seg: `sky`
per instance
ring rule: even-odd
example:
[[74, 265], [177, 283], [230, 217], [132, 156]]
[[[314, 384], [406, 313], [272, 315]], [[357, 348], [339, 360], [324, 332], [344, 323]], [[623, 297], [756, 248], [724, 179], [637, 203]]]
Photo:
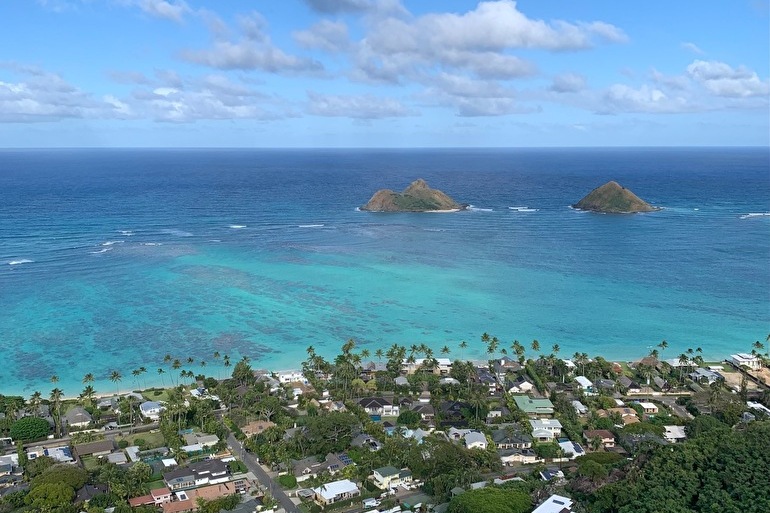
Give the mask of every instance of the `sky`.
[[770, 146], [770, 0], [653, 0], [645, 2], [536, 0], [511, 1], [413, 0], [1, 0], [0, 13], [0, 147], [536, 147], [659, 146]]

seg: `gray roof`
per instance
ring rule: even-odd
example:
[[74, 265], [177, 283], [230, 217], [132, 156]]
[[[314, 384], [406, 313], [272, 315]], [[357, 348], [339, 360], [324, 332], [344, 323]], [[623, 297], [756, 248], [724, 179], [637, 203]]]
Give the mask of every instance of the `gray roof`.
[[64, 416], [68, 424], [74, 424], [89, 423], [93, 420], [91, 415], [81, 406], [75, 406], [66, 412]]

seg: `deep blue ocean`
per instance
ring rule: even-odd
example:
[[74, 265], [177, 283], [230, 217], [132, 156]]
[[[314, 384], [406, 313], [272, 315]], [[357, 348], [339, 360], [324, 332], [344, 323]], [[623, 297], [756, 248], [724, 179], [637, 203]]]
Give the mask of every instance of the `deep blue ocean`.
[[[545, 352], [558, 343], [564, 357], [579, 351], [624, 360], [643, 357], [664, 338], [669, 344], [662, 357], [675, 358], [688, 348], [701, 347], [706, 358], [721, 359], [770, 334], [770, 161], [768, 149], [713, 149], [309, 150], [0, 150], [0, 393], [48, 391], [54, 374], [67, 395], [78, 395], [84, 373], [95, 373], [98, 393], [116, 390], [106, 378], [112, 369], [123, 373], [122, 389], [170, 380], [156, 373], [167, 353], [182, 360], [206, 361], [208, 374], [224, 374], [213, 353], [250, 357], [254, 367], [297, 368], [309, 345], [329, 357], [350, 337], [373, 353], [394, 343], [450, 346], [450, 357], [483, 357], [482, 332], [496, 335], [507, 348], [515, 338], [527, 346], [536, 338]], [[356, 211], [379, 188], [403, 189], [419, 177], [473, 209], [453, 214], [387, 214]], [[663, 210], [649, 215], [604, 215], [574, 211], [568, 206], [607, 180], [615, 180]], [[141, 367], [150, 370], [137, 382], [130, 371]]]

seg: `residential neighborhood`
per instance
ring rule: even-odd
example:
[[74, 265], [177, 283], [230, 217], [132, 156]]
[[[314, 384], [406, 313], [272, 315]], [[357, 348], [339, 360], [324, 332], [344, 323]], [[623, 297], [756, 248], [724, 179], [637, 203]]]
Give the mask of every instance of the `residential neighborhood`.
[[0, 456], [0, 511], [15, 511], [15, 506], [52, 505], [53, 498], [40, 491], [47, 476], [67, 472], [67, 504], [91, 510], [184, 512], [193, 511], [286, 512], [353, 511], [470, 511], [463, 505], [499, 493], [528, 506], [522, 512], [602, 511], [588, 493], [612, 489], [611, 475], [622, 476], [642, 452], [664, 447], [685, 447], [700, 434], [693, 426], [709, 419], [741, 432], [763, 428], [770, 418], [768, 387], [749, 380], [750, 373], [759, 373], [748, 354], [733, 355], [721, 364], [708, 365], [694, 357], [675, 367], [652, 355], [635, 362], [613, 362], [576, 355], [571, 359], [556, 358], [556, 346], [550, 355], [470, 361], [433, 358], [430, 348], [395, 346], [381, 354], [388, 362], [364, 360], [372, 355], [349, 340], [335, 366], [309, 348], [308, 358], [299, 369], [274, 372], [252, 369], [247, 358], [238, 361], [228, 378], [189, 375], [183, 368], [180, 382], [169, 388], [152, 388], [96, 398], [89, 384], [78, 399], [1, 397], [4, 455]]

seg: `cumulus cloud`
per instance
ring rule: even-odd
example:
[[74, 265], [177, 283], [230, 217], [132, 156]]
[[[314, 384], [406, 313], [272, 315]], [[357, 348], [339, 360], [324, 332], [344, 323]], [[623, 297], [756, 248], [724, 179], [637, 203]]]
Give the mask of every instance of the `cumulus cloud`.
[[239, 119], [272, 120], [288, 117], [292, 115], [280, 99], [268, 96], [242, 83], [235, 82], [222, 75], [208, 75], [202, 78], [180, 79], [181, 83], [173, 85], [157, 81], [149, 86], [135, 89], [127, 102], [133, 110], [141, 112], [145, 116], [161, 122], [190, 123], [200, 120], [224, 120]]
[[194, 12], [184, 0], [116, 0], [116, 3], [129, 7], [134, 7], [139, 9], [146, 14], [153, 17], [181, 23], [186, 15]]
[[[433, 13], [415, 17], [384, 16], [371, 21], [368, 35], [357, 44], [353, 57], [355, 68], [351, 74], [352, 79], [371, 82], [401, 83], [407, 80], [423, 81], [441, 72], [462, 73], [484, 80], [508, 80], [537, 75], [538, 69], [534, 63], [512, 52], [524, 49], [540, 49], [550, 51], [580, 50], [590, 48], [598, 42], [621, 42], [627, 39], [621, 29], [601, 21], [587, 22], [545, 21], [530, 18], [518, 10], [516, 2], [509, 0], [480, 2], [475, 9], [462, 13]], [[500, 112], [506, 109], [491, 107], [480, 111]], [[490, 101], [490, 106], [502, 103]]]
[[579, 74], [571, 73], [555, 76], [549, 89], [554, 92], [561, 93], [572, 93], [581, 91], [586, 88], [586, 81], [585, 77]]
[[325, 14], [356, 13], [372, 12], [389, 13], [404, 13], [405, 10], [398, 0], [305, 0], [305, 3], [312, 9], [317, 12]]
[[15, 78], [0, 80], [0, 122], [31, 122], [56, 121], [68, 118], [102, 118], [125, 117], [131, 113], [127, 106], [115, 102], [110, 98], [98, 99], [74, 86], [57, 74], [33, 67], [14, 65], [3, 65]]
[[342, 22], [335, 22], [327, 20], [323, 20], [304, 31], [298, 31], [293, 34], [294, 40], [302, 47], [314, 49], [318, 49], [333, 53], [339, 52], [344, 50], [350, 46], [347, 26]]
[[409, 116], [414, 114], [398, 100], [391, 98], [377, 97], [369, 95], [327, 95], [308, 91], [307, 112], [313, 115], [335, 117], [347, 117], [357, 119], [378, 119]]
[[273, 44], [266, 31], [267, 23], [259, 13], [252, 13], [251, 15], [239, 17], [238, 23], [242, 37], [236, 41], [219, 39], [219, 33], [214, 33], [215, 39], [210, 48], [203, 50], [186, 50], [181, 53], [181, 57], [187, 61], [218, 69], [229, 70], [258, 70], [270, 73], [312, 73], [317, 74], [323, 71], [323, 65], [315, 60], [288, 54]]
[[687, 75], [713, 94], [720, 97], [737, 98], [747, 98], [761, 96], [767, 96], [770, 92], [770, 81], [760, 79], [757, 73], [743, 66], [735, 68], [723, 62], [696, 60], [687, 67]]
[[702, 55], [705, 53], [702, 49], [695, 44], [691, 42], [683, 42], [680, 47], [690, 52], [695, 54]]
[[609, 114], [622, 112], [653, 113], [669, 113], [680, 112], [694, 109], [689, 104], [686, 98], [682, 96], [674, 97], [668, 95], [660, 89], [645, 85], [635, 88], [622, 84], [616, 84], [609, 87], [603, 94], [597, 112], [604, 114]]

